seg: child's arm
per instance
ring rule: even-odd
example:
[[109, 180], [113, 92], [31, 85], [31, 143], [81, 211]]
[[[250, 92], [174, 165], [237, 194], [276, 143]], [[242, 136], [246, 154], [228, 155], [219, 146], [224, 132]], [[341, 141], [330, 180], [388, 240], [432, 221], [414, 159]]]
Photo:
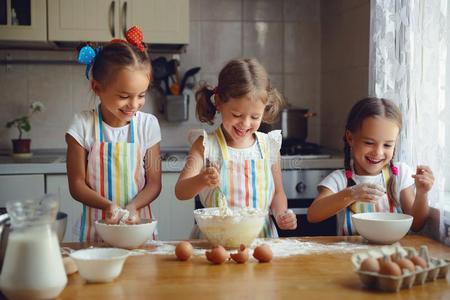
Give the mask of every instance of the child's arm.
[[418, 166], [417, 170], [415, 175], [412, 175], [415, 180], [416, 193], [414, 196], [414, 185], [404, 189], [400, 192], [400, 200], [403, 212], [413, 216], [413, 222], [411, 227], [413, 231], [418, 231], [422, 229], [428, 217], [429, 213], [428, 201], [427, 196], [432, 187], [434, 182], [434, 178], [433, 174], [431, 170], [428, 166]]
[[296, 215], [292, 211], [288, 212], [287, 198], [285, 193], [283, 187], [281, 172], [281, 166], [279, 158], [276, 163], [273, 164], [271, 168], [275, 186], [275, 190], [271, 205], [271, 209], [276, 221], [278, 226], [282, 229], [287, 230], [293, 230], [297, 228], [297, 222]]
[[68, 146], [67, 153], [67, 171], [70, 194], [76, 200], [88, 206], [104, 210], [110, 213], [111, 217], [115, 207], [113, 203], [89, 187], [86, 182], [87, 156], [87, 152], [70, 134], [66, 134], [66, 141]]
[[206, 187], [213, 187], [218, 185], [220, 181], [219, 173], [215, 167], [211, 167], [203, 168], [203, 137], [200, 137], [194, 142], [190, 151], [185, 165], [180, 175], [175, 188], [175, 195], [180, 200], [187, 200], [194, 197]]
[[336, 193], [334, 193], [329, 189], [323, 186], [318, 186], [319, 194], [308, 209], [307, 220], [312, 223], [320, 222], [336, 214], [343, 209], [357, 201], [375, 203], [379, 198], [385, 194], [384, 188], [376, 184], [364, 183], [349, 187], [348, 187]]
[[139, 221], [137, 211], [138, 210], [146, 206], [156, 199], [160, 193], [162, 187], [161, 180], [161, 171], [160, 148], [160, 143], [157, 143], [147, 150], [145, 156], [144, 161], [145, 175], [146, 179], [144, 188], [142, 189], [126, 207], [130, 212], [130, 221], [134, 218], [137, 223]]

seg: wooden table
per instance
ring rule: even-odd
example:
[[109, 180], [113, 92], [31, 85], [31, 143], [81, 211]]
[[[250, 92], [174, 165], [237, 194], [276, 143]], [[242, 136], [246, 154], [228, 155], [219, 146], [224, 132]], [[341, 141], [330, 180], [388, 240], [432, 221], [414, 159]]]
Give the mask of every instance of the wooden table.
[[[202, 256], [197, 256], [186, 262], [177, 261], [173, 255], [145, 255], [128, 257], [122, 273], [114, 282], [103, 284], [87, 284], [77, 273], [69, 276], [69, 282], [58, 299], [210, 299], [344, 299], [348, 300], [361, 299], [440, 299], [450, 299], [450, 284], [445, 278], [396, 293], [388, 293], [366, 289], [362, 286], [357, 275], [353, 270], [350, 258], [352, 254], [339, 252], [292, 256], [285, 258], [279, 258], [265, 264], [253, 262], [242, 265], [231, 262], [220, 265], [212, 265]], [[428, 245], [431, 255], [436, 257], [450, 259], [450, 248], [429, 238], [411, 234], [400, 241], [403, 246], [412, 246], [417, 248], [421, 245]], [[309, 237], [302, 240], [324, 243], [334, 243], [342, 241], [364, 243], [360, 237]], [[79, 243], [66, 245], [73, 248], [80, 247]]]

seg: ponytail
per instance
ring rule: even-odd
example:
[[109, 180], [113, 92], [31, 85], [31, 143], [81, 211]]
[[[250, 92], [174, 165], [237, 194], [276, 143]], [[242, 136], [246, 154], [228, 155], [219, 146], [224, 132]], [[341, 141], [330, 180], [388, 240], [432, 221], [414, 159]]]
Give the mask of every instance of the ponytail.
[[201, 122], [206, 123], [210, 125], [214, 125], [214, 119], [217, 111], [215, 106], [213, 102], [211, 101], [211, 97], [215, 94], [214, 89], [210, 88], [205, 82], [201, 82], [199, 88], [195, 94], [195, 98], [197, 103], [196, 106], [196, 113], [197, 117]]
[[344, 141], [344, 161], [345, 175], [347, 179], [347, 187], [350, 187], [356, 185], [356, 183], [353, 179], [352, 177], [351, 160], [351, 149], [345, 137], [345, 135], [343, 139]]
[[391, 160], [389, 169], [390, 175], [390, 177], [387, 185], [387, 191], [389, 199], [392, 199], [393, 205], [398, 208], [402, 207], [399, 201], [396, 196], [397, 195], [396, 190], [396, 183], [398, 172], [398, 168], [394, 166], [392, 158]]

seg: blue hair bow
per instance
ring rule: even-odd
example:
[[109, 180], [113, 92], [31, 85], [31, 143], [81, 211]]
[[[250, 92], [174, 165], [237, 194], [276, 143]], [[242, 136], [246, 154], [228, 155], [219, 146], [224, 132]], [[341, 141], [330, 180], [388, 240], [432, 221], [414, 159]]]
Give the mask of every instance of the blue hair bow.
[[101, 51], [101, 47], [98, 47], [94, 50], [91, 46], [87, 45], [80, 49], [77, 60], [78, 63], [85, 64], [86, 66], [86, 77], [89, 81], [89, 72], [92, 65], [95, 60], [96, 55]]

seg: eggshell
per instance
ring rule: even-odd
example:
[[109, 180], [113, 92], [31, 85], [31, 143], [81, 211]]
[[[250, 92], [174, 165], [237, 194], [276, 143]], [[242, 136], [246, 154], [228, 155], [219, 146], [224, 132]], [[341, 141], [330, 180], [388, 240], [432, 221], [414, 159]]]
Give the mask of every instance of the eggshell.
[[403, 273], [402, 272], [400, 268], [399, 265], [393, 262], [389, 259], [385, 260], [380, 263], [380, 274], [394, 276], [399, 276]]
[[370, 257], [362, 261], [360, 268], [361, 271], [372, 272], [378, 273], [380, 270], [380, 264], [378, 260], [374, 258]]
[[227, 259], [229, 259], [229, 254], [221, 245], [215, 247], [210, 251], [206, 251], [205, 254], [207, 259], [214, 264], [222, 264]]
[[414, 264], [419, 266], [423, 268], [427, 268], [427, 264], [425, 260], [421, 257], [416, 255], [417, 256], [413, 256], [412, 255], [411, 260]]
[[415, 267], [414, 263], [410, 260], [406, 258], [396, 258], [392, 261], [398, 264], [402, 271], [405, 269], [410, 270], [408, 271], [413, 272], [415, 271]]
[[237, 263], [242, 264], [247, 262], [249, 258], [248, 251], [248, 249], [246, 249], [245, 245], [242, 244], [241, 243], [240, 248], [237, 253], [233, 254], [230, 254], [231, 258]]
[[175, 250], [175, 254], [178, 259], [182, 261], [186, 261], [190, 259], [192, 255], [193, 249], [192, 245], [189, 242], [183, 241], [177, 245]]
[[272, 260], [273, 255], [272, 251], [268, 245], [263, 244], [263, 245], [258, 246], [254, 249], [253, 256], [255, 258], [260, 262], [262, 263], [269, 262]]

